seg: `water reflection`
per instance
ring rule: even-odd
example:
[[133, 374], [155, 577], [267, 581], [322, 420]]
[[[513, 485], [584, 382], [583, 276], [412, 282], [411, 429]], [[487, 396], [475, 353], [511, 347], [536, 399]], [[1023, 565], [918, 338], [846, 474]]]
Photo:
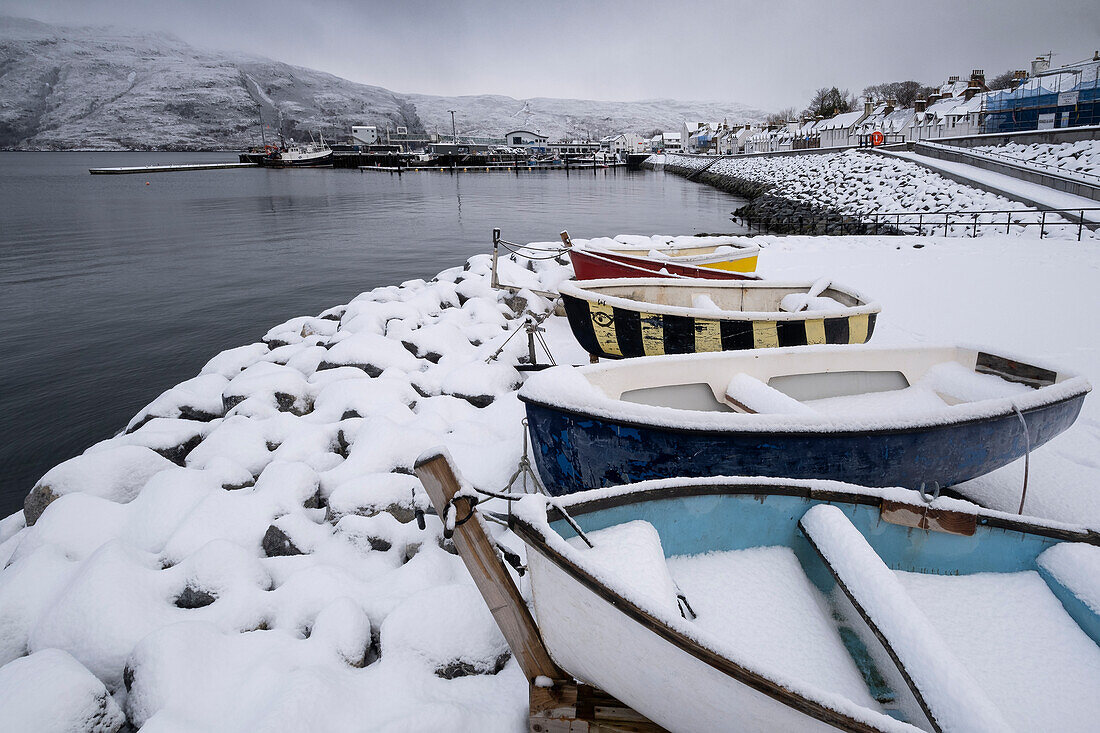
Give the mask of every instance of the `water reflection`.
[[293, 316], [320, 312], [374, 286], [429, 276], [489, 248], [493, 226], [512, 241], [555, 241], [563, 228], [577, 238], [618, 233], [678, 233], [734, 231], [728, 215], [740, 202], [727, 194], [670, 175], [603, 171], [594, 175], [558, 172], [381, 173], [338, 170], [223, 170], [124, 176], [89, 176], [87, 167], [224, 160], [227, 155], [40, 153], [2, 153], [0, 161], [0, 309], [6, 354], [0, 365], [0, 516], [17, 509], [34, 481], [51, 466], [112, 434], [158, 393], [195, 374], [217, 351], [258, 340], [270, 327]]

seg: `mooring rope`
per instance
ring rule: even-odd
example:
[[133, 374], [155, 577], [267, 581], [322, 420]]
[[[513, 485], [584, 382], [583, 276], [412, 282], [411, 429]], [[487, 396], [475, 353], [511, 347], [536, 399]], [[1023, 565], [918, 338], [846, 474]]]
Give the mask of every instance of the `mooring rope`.
[[1023, 427], [1025, 440], [1025, 460], [1022, 491], [1020, 504], [1018, 510], [1018, 514], [1022, 515], [1025, 503], [1028, 484], [1030, 456], [1030, 436], [1027, 424], [1018, 406], [1013, 402], [1013, 408], [1019, 419]]
[[[498, 243], [505, 249], [517, 256], [536, 261], [551, 260], [557, 259], [563, 253], [567, 251], [565, 248], [545, 248], [535, 247], [528, 245], [521, 245], [498, 239]], [[528, 250], [554, 253], [547, 256], [538, 256], [527, 254], [520, 250]]]

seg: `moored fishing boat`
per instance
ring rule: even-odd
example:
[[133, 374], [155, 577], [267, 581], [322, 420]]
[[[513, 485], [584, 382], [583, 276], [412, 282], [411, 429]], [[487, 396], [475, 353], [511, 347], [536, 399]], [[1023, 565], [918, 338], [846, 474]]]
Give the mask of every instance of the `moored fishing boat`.
[[1085, 378], [987, 352], [957, 347], [884, 348], [825, 345], [634, 359], [576, 368], [553, 368], [531, 377], [518, 394], [525, 405], [539, 473], [551, 494], [564, 494], [590, 488], [672, 476], [729, 475], [835, 479], [861, 485], [937, 489], [980, 476], [1024, 456], [1071, 426], [1090, 387]]
[[[582, 257], [571, 257], [578, 280], [617, 276], [612, 263], [625, 264], [651, 271], [657, 276], [662, 269], [670, 273], [669, 266], [685, 266], [723, 272], [750, 273], [756, 270], [759, 252], [759, 246], [738, 237], [681, 236], [673, 237], [659, 235], [653, 237], [622, 235], [613, 238], [599, 238], [587, 240], [571, 240], [566, 232], [562, 232], [563, 241], [569, 249], [576, 248], [582, 252]], [[598, 257], [583, 257], [584, 253], [594, 254]], [[679, 274], [691, 274], [687, 271]]]
[[572, 332], [582, 347], [592, 355], [616, 358], [818, 344], [863, 344], [871, 337], [880, 306], [855, 291], [822, 279], [814, 283], [787, 283], [768, 281], [719, 282], [714, 280], [645, 278], [641, 279], [609, 279], [562, 283], [559, 289]]
[[[1090, 569], [1100, 563], [1100, 536], [1095, 531], [981, 510], [969, 503], [941, 498], [928, 505], [913, 493], [897, 489], [868, 490], [831, 482], [714, 478], [655, 482], [583, 493], [558, 500], [547, 518], [534, 496], [517, 506], [509, 525], [526, 542], [534, 609], [541, 638], [554, 661], [571, 676], [604, 690], [670, 731], [902, 730], [917, 731], [1090, 730], [1100, 715], [1100, 615], [1100, 580]], [[592, 546], [583, 545], [571, 525], [575, 521]]]
[[263, 157], [260, 161], [260, 165], [271, 167], [315, 167], [331, 165], [333, 160], [333, 152], [322, 136], [319, 143], [312, 141], [308, 143], [290, 142], [284, 142], [280, 148], [270, 155]]

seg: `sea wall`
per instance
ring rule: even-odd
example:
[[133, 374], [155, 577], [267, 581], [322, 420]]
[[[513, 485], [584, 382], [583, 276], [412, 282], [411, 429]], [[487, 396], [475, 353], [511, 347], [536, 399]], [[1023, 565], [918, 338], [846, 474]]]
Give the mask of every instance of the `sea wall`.
[[[916, 217], [937, 212], [1035, 211], [1003, 197], [952, 181], [910, 161], [857, 150], [816, 154], [731, 157], [663, 155], [663, 169], [747, 198], [750, 202], [734, 212], [735, 216], [776, 233], [835, 234], [896, 234], [889, 215], [901, 212]], [[950, 234], [968, 234], [974, 231], [959, 218], [949, 229]], [[1052, 235], [1076, 238], [1076, 229], [1058, 228]], [[975, 214], [978, 224], [996, 222], [995, 216]], [[991, 227], [977, 230], [979, 234], [1005, 232]], [[654, 158], [648, 167], [660, 167], [662, 159]], [[1012, 226], [1012, 233], [1023, 234], [1025, 228]], [[901, 227], [905, 233], [915, 233], [915, 227]]]

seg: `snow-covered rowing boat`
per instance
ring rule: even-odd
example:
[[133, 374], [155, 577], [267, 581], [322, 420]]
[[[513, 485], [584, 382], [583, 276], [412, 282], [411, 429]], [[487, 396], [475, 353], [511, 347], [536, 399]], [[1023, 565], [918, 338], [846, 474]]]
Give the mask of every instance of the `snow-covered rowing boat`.
[[550, 493], [565, 494], [589, 488], [676, 476], [729, 475], [835, 479], [861, 485], [937, 489], [980, 476], [1016, 460], [1062, 432], [1074, 422], [1090, 386], [1085, 378], [990, 353], [959, 347], [885, 348], [827, 345], [633, 359], [577, 368], [556, 367], [531, 377], [518, 394], [525, 405], [539, 472]]
[[557, 500], [593, 543], [587, 547], [555, 508], [547, 518], [540, 503], [520, 502], [510, 526], [526, 543], [536, 620], [549, 655], [566, 672], [609, 693], [669, 731], [786, 731], [790, 730], [935, 731], [1090, 730], [1100, 715], [1100, 576], [1100, 535], [1092, 530], [981, 510], [970, 503], [942, 498], [928, 505], [915, 494], [899, 489], [869, 490], [832, 482], [716, 478], [655, 482], [586, 492]]
[[661, 258], [653, 258], [640, 254], [631, 254], [591, 249], [569, 248], [568, 255], [578, 279], [654, 277], [679, 278], [683, 277], [722, 280], [752, 280], [760, 278], [754, 272], [728, 270], [677, 262]]
[[[756, 271], [760, 246], [735, 237], [643, 237], [621, 236], [614, 239], [604, 238], [578, 241], [574, 244], [563, 231], [563, 240], [569, 249], [571, 261], [578, 279], [595, 279], [609, 277], [638, 276], [638, 269], [648, 271], [654, 276], [677, 276], [727, 278]], [[623, 275], [624, 267], [633, 274]]]
[[863, 344], [871, 337], [880, 306], [853, 290], [822, 280], [815, 283], [787, 283], [768, 281], [717, 282], [712, 280], [647, 278], [643, 279], [609, 279], [562, 283], [559, 289], [572, 332], [584, 349], [595, 356], [617, 358], [819, 344]]

